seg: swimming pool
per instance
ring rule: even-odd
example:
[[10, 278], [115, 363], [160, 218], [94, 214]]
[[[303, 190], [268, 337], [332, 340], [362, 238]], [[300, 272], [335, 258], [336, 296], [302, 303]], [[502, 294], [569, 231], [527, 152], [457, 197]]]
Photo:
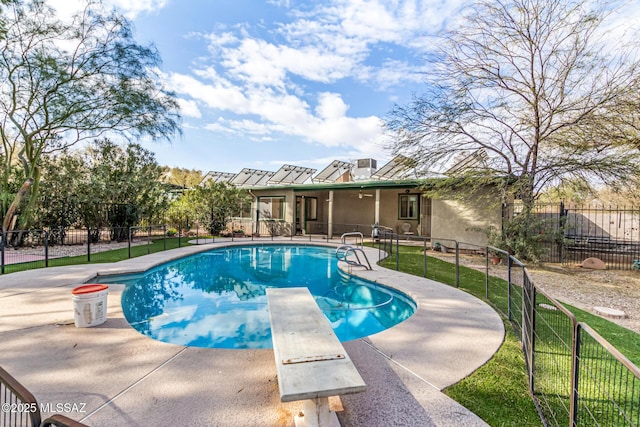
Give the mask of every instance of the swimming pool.
[[348, 275], [338, 269], [334, 248], [304, 245], [267, 245], [220, 247], [158, 266], [143, 274], [99, 277], [98, 283], [126, 283], [122, 296], [122, 305], [125, 317], [131, 326], [143, 334], [158, 340], [180, 345], [213, 348], [271, 348], [270, 326], [265, 289], [269, 287], [308, 287], [314, 298], [329, 320], [340, 341], [353, 340], [385, 330], [407, 319], [415, 310], [415, 303], [407, 296], [395, 290]]

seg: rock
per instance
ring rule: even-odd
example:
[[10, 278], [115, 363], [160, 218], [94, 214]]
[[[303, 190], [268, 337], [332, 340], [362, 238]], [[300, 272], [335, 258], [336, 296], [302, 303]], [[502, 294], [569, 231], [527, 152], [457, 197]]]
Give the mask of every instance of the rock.
[[603, 316], [611, 318], [619, 318], [617, 319], [625, 318], [627, 317], [626, 313], [623, 311], [611, 308], [603, 307], [594, 307], [594, 309], [595, 313], [600, 315]]
[[593, 257], [585, 259], [582, 263], [581, 267], [590, 269], [599, 270], [606, 270], [607, 268], [606, 264], [600, 259], [598, 258]]

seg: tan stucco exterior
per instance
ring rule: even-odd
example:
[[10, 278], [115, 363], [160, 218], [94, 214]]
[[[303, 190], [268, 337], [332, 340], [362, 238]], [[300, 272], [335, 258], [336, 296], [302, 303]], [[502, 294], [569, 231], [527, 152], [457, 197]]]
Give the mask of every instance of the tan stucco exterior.
[[[443, 239], [450, 239], [477, 245], [486, 245], [486, 236], [483, 229], [490, 225], [501, 227], [501, 209], [499, 199], [486, 192], [481, 197], [467, 201], [452, 199], [430, 199], [423, 195], [416, 183], [398, 184], [392, 188], [376, 188], [374, 184], [360, 187], [354, 185], [344, 186], [339, 184], [329, 187], [320, 188], [310, 185], [308, 190], [300, 185], [293, 187], [279, 186], [250, 190], [255, 199], [252, 208], [252, 218], [243, 220], [242, 227], [248, 232], [264, 235], [274, 232], [280, 235], [303, 234], [324, 234], [337, 237], [346, 232], [359, 231], [366, 236], [371, 235], [371, 226], [377, 222], [380, 226], [389, 227], [395, 232], [402, 234], [406, 231], [410, 234]], [[284, 219], [268, 220], [258, 210], [258, 201], [265, 197], [285, 197]], [[419, 215], [414, 219], [399, 218], [399, 201], [401, 195], [417, 195], [419, 200]], [[315, 218], [309, 217], [295, 206], [305, 206], [311, 198], [315, 199]]]

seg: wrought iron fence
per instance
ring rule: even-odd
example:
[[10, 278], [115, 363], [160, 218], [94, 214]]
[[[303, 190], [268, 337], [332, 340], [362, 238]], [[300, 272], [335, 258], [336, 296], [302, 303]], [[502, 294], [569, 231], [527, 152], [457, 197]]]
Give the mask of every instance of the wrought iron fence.
[[[16, 230], [0, 234], [0, 275], [21, 270], [67, 265], [89, 262], [109, 262], [114, 260], [113, 251], [126, 251], [126, 257], [130, 258], [186, 245], [188, 240], [195, 239], [196, 243], [204, 236], [198, 227], [192, 230], [176, 230], [168, 229], [166, 225], [139, 227], [120, 227], [40, 230]], [[121, 255], [116, 255], [117, 259], [124, 257]]]
[[[537, 231], [540, 243], [544, 250], [542, 261], [569, 264], [578, 264], [591, 257], [595, 257], [604, 261], [609, 269], [632, 269], [635, 261], [640, 259], [640, 207], [579, 205], [559, 203], [560, 204], [539, 204], [534, 207], [535, 221], [541, 225]], [[504, 222], [518, 216], [523, 207], [516, 205], [505, 205], [503, 211]]]
[[[508, 319], [521, 342], [529, 384], [529, 391], [545, 426], [640, 426], [640, 369], [585, 323], [578, 322], [572, 312], [535, 285], [524, 263], [497, 248], [479, 246], [461, 242], [451, 242], [452, 249], [438, 256], [443, 260], [456, 264], [455, 277], [441, 278], [441, 282], [458, 286], [476, 274], [484, 274], [486, 299]], [[398, 235], [393, 233], [383, 233], [378, 246], [387, 253], [396, 269], [401, 265], [422, 265], [424, 275], [437, 280], [439, 260], [432, 257], [442, 239]], [[499, 276], [490, 276], [490, 259], [495, 257], [502, 270]], [[402, 248], [414, 245], [422, 250], [409, 253]], [[467, 262], [472, 268], [461, 266], [462, 256], [468, 257]]]
[[[529, 390], [545, 425], [564, 426], [640, 426], [640, 370], [585, 323], [578, 322], [573, 314], [553, 298], [535, 285], [524, 263], [505, 252], [495, 248], [456, 241], [451, 239], [398, 234], [386, 229], [373, 230], [370, 226], [339, 225], [333, 225], [332, 230], [359, 231], [377, 243], [381, 259], [387, 255], [397, 270], [410, 263], [422, 270], [423, 276], [458, 287], [467, 281], [484, 281], [484, 293], [487, 300], [508, 319], [522, 343], [525, 364], [529, 379]], [[51, 265], [60, 254], [61, 241], [87, 245], [84, 258], [93, 260], [102, 255], [90, 249], [103, 239], [111, 241], [117, 230], [86, 231], [61, 235], [41, 230], [31, 230], [21, 235], [2, 234], [2, 267], [5, 271], [6, 252], [13, 250], [9, 244], [19, 239], [36, 247], [41, 243], [40, 256], [45, 259], [36, 261]], [[197, 230], [178, 230], [174, 236], [169, 238], [166, 226], [134, 227], [127, 230], [126, 248], [131, 254], [137, 243], [139, 255], [169, 248], [168, 241], [172, 237], [179, 247], [186, 238], [198, 240], [202, 238]], [[297, 235], [289, 230], [294, 230], [295, 224], [287, 224], [274, 233], [266, 234], [266, 238], [288, 240], [328, 240], [332, 235], [322, 234]], [[490, 274], [490, 262], [497, 264], [502, 274]], [[248, 242], [260, 238], [253, 234], [242, 234]], [[451, 275], [451, 267], [442, 267], [446, 262], [455, 264], [455, 274]], [[470, 258], [469, 267], [461, 265], [462, 256]], [[50, 246], [50, 237], [55, 235], [56, 243]], [[415, 249], [409, 255], [405, 249], [409, 247]], [[259, 224], [248, 224], [254, 231]], [[230, 240], [239, 239], [231, 233]], [[341, 235], [336, 233], [332, 236], [337, 239]]]

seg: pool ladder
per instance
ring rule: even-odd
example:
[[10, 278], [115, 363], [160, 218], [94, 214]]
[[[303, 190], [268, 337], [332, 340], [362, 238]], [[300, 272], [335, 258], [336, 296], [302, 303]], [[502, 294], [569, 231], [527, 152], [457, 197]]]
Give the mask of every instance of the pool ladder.
[[[373, 270], [364, 251], [362, 248], [354, 247], [350, 245], [342, 245], [336, 249], [336, 257], [339, 261], [343, 261], [351, 266], [363, 267], [368, 270]], [[360, 253], [365, 261], [363, 262], [360, 257]], [[352, 258], [348, 258], [350, 254], [354, 254]]]

